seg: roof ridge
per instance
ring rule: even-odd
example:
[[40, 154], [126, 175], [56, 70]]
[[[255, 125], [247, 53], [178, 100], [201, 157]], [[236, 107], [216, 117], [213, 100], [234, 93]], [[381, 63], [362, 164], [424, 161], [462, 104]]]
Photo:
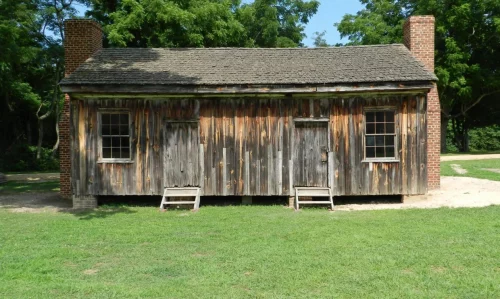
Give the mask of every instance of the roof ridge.
[[353, 45], [341, 46], [325, 47], [291, 48], [256, 48], [234, 47], [219, 47], [197, 48], [193, 47], [179, 48], [170, 48], [166, 47], [162, 48], [135, 48], [131, 47], [123, 48], [103, 48], [103, 50], [142, 50], [146, 49], [153, 50], [176, 50], [180, 51], [191, 50], [236, 50], [259, 51], [264, 51], [288, 50], [286, 51], [295, 50], [312, 50], [333, 49], [356, 48], [364, 48], [387, 47], [404, 47], [403, 44], [394, 43], [392, 44], [387, 44], [365, 45]]

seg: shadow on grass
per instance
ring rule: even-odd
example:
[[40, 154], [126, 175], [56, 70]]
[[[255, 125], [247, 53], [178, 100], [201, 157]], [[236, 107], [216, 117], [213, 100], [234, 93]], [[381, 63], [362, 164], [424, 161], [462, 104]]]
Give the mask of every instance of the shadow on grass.
[[95, 209], [89, 210], [71, 209], [63, 210], [62, 212], [68, 213], [73, 215], [81, 220], [88, 220], [108, 218], [108, 217], [113, 216], [117, 214], [133, 214], [137, 212], [125, 206], [102, 206]]

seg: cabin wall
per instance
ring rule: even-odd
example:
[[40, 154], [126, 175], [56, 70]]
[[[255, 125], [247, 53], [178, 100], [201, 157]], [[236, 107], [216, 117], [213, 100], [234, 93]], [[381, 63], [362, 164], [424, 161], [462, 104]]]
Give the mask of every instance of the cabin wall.
[[[341, 98], [258, 98], [254, 97], [238, 98], [170, 98], [127, 99], [109, 98], [72, 98], [71, 114], [72, 150], [72, 189], [75, 196], [98, 195], [162, 195], [164, 186], [176, 172], [166, 169], [166, 157], [164, 135], [168, 122], [199, 120], [198, 128], [200, 147], [188, 155], [197, 155], [199, 162], [199, 172], [197, 176], [203, 195], [260, 195], [293, 195], [293, 178], [298, 166], [293, 164], [295, 118], [327, 119], [329, 128], [328, 169], [328, 182], [336, 195], [423, 194], [427, 192], [426, 117], [426, 96], [400, 95], [396, 96], [373, 96]], [[389, 106], [397, 108], [397, 129], [400, 162], [363, 163], [363, 108], [374, 106]], [[131, 116], [132, 163], [99, 163], [98, 138], [99, 134], [98, 109], [127, 108]]]

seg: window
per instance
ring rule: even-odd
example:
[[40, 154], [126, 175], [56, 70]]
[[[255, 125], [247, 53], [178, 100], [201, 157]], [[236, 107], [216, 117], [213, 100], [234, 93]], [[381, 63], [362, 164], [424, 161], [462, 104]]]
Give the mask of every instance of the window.
[[129, 132], [130, 128], [129, 119], [129, 112], [100, 112], [101, 122], [101, 129], [102, 159], [105, 160], [130, 160], [130, 136]]
[[395, 110], [387, 110], [383, 111], [365, 111], [365, 159], [396, 159], [396, 143], [395, 118]]

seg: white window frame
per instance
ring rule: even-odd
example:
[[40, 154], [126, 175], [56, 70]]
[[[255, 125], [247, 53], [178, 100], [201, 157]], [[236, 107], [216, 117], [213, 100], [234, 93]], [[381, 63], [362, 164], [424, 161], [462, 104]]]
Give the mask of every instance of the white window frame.
[[[399, 140], [398, 139], [398, 129], [397, 127], [399, 122], [398, 117], [397, 108], [392, 106], [386, 106], [382, 107], [367, 107], [363, 109], [363, 134], [362, 138], [363, 154], [363, 162], [400, 162], [399, 158], [398, 145]], [[367, 146], [366, 143], [367, 132], [366, 131], [367, 127], [367, 123], [366, 116], [367, 112], [394, 112], [394, 133], [389, 134], [385, 133], [379, 135], [389, 136], [394, 134], [394, 157], [380, 157], [368, 158], [366, 155]], [[368, 134], [369, 136], [373, 135], [375, 136], [378, 134]]]
[[[131, 131], [132, 133], [131, 124], [131, 112], [127, 109], [113, 109], [108, 108], [104, 109], [99, 109], [98, 112], [98, 163], [133, 163], [132, 156]], [[102, 114], [128, 114], [128, 126], [129, 132], [128, 130], [129, 146], [129, 158], [103, 158], [103, 150], [102, 119]], [[128, 136], [120, 135], [115, 137], [123, 138]]]

